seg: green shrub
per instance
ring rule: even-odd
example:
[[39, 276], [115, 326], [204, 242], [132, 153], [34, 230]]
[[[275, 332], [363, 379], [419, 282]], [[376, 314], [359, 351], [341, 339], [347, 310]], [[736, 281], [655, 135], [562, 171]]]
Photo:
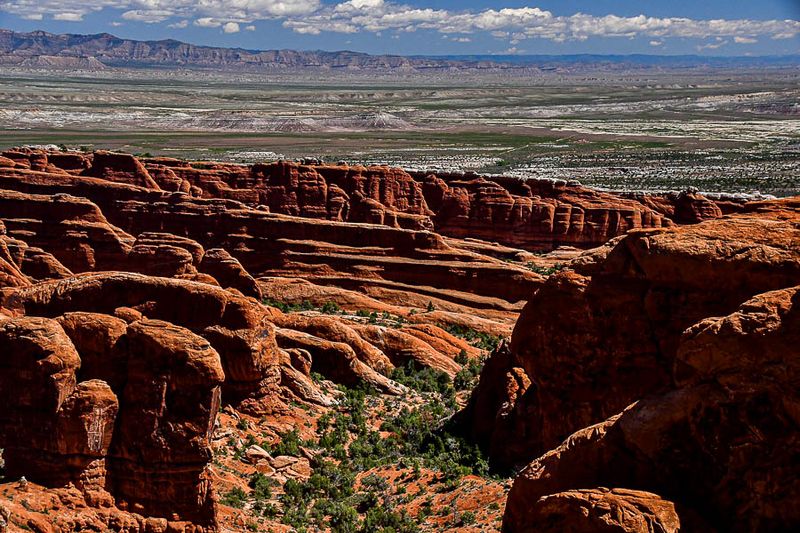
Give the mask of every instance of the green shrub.
[[364, 477], [361, 481], [361, 485], [364, 490], [378, 492], [385, 492], [388, 488], [388, 482], [384, 478], [379, 476], [375, 474], [371, 474]]
[[402, 367], [395, 368], [390, 375], [391, 379], [401, 384], [420, 392], [438, 393], [445, 394], [451, 386], [451, 378], [444, 372], [430, 368], [418, 368], [414, 361], [410, 360]]
[[308, 300], [304, 300], [299, 304], [287, 303], [269, 298], [263, 298], [262, 304], [277, 308], [285, 313], [314, 310], [315, 306]]
[[224, 494], [220, 501], [222, 504], [239, 509], [242, 509], [244, 506], [246, 498], [246, 494], [240, 487], [235, 487], [225, 494]]
[[[395, 509], [394, 503], [408, 501], [408, 497], [397, 496], [405, 491], [401, 488], [391, 495], [387, 480], [375, 474], [363, 476], [356, 492], [357, 473], [388, 464], [413, 468], [409, 476], [419, 476], [421, 466], [438, 471], [441, 488], [449, 489], [457, 486], [463, 476], [471, 473], [484, 474], [488, 472], [487, 462], [476, 447], [450, 432], [447, 422], [455, 411], [454, 389], [449, 380], [440, 380], [437, 373], [419, 372], [414, 367], [404, 367], [404, 376], [421, 387], [429, 389], [442, 398], [414, 408], [404, 408], [384, 422], [380, 429], [390, 433], [387, 438], [367, 424], [369, 398], [375, 391], [340, 387], [341, 395], [338, 411], [321, 415], [317, 423], [317, 448], [321, 452], [312, 462], [312, 475], [305, 481], [287, 480], [279, 499], [283, 509], [282, 522], [302, 532], [303, 528], [348, 532], [412, 533], [419, 530], [415, 519]], [[266, 504], [272, 492], [265, 476], [254, 474], [249, 481], [256, 503], [254, 510], [263, 514], [275, 512], [275, 508]], [[281, 446], [300, 445], [298, 434], [290, 432], [282, 436]], [[421, 508], [418, 518], [423, 520], [431, 511], [429, 498], [428, 505]]]
[[496, 336], [475, 330], [471, 328], [454, 324], [440, 324], [441, 328], [453, 335], [464, 339], [480, 349], [491, 352], [495, 350], [502, 340], [502, 337]]
[[273, 445], [264, 446], [274, 455], [283, 455], [296, 456], [300, 455], [300, 451], [299, 447], [305, 444], [300, 438], [297, 430], [294, 429], [286, 433], [282, 434], [281, 433], [279, 442]]
[[283, 515], [281, 518], [281, 522], [294, 528], [299, 531], [305, 531], [306, 526], [309, 524], [308, 510], [304, 502], [300, 504], [291, 506], [285, 505]]
[[554, 266], [550, 267], [539, 266], [529, 261], [526, 265], [528, 269], [534, 272], [544, 276], [549, 276], [562, 270], [566, 265], [559, 263], [554, 264]]
[[399, 512], [388, 506], [378, 506], [368, 510], [361, 525], [360, 533], [372, 533], [377, 531], [381, 531], [399, 533], [414, 533], [420, 530], [415, 521], [403, 511]]
[[476, 517], [474, 513], [470, 511], [463, 511], [460, 515], [459, 525], [463, 526], [467, 526], [475, 523]]
[[454, 386], [456, 390], [471, 390], [475, 385], [483, 367], [483, 360], [472, 359], [468, 361], [456, 375], [453, 381]]
[[330, 516], [329, 521], [330, 528], [333, 533], [357, 533], [359, 522], [358, 512], [353, 508], [341, 502], [335, 502], [327, 513]]
[[320, 312], [327, 314], [339, 314], [342, 310], [340, 306], [334, 302], [327, 302], [320, 308]]
[[249, 486], [253, 491], [253, 497], [257, 500], [264, 500], [272, 498], [272, 487], [275, 482], [270, 478], [265, 475], [258, 472], [256, 472], [250, 477]]

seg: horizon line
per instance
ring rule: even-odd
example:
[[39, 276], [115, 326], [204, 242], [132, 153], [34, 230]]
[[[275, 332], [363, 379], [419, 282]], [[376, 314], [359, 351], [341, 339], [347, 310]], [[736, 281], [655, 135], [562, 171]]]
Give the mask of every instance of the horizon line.
[[199, 47], [214, 49], [241, 50], [251, 52], [266, 52], [281, 51], [304, 52], [351, 53], [377, 57], [386, 56], [390, 57], [413, 58], [489, 58], [493, 57], [516, 58], [555, 58], [578, 57], [617, 57], [621, 58], [634, 57], [683, 58], [714, 59], [718, 60], [731, 59], [767, 59], [800, 58], [800, 52], [787, 54], [714, 55], [692, 54], [666, 54], [638, 52], [601, 54], [585, 52], [554, 54], [550, 53], [518, 54], [511, 54], [504, 52], [496, 52], [457, 54], [413, 54], [391, 53], [376, 53], [345, 49], [330, 50], [322, 49], [278, 48], [246, 48], [239, 46], [218, 46], [198, 43], [171, 38], [155, 39], [141, 39], [122, 37], [106, 31], [95, 33], [54, 33], [40, 29], [28, 31], [21, 31], [5, 28], [0, 28], [0, 32], [6, 32], [23, 35], [38, 33], [56, 36], [80, 36], [84, 37], [101, 36], [110, 36], [116, 39], [148, 43], [173, 42]]

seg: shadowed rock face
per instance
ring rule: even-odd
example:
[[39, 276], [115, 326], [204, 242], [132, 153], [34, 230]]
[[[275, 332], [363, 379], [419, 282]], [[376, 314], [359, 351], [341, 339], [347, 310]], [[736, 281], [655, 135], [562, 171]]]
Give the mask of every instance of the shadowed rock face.
[[800, 339], [800, 287], [760, 294], [726, 317], [705, 319], [687, 330], [682, 337], [677, 358], [687, 371], [684, 378], [675, 377], [678, 388], [660, 395], [650, 395], [607, 421], [575, 433], [561, 445], [530, 464], [515, 481], [507, 507], [505, 523], [509, 531], [521, 530], [534, 520], [529, 506], [543, 496], [564, 490], [602, 486], [623, 486], [656, 492], [690, 507], [720, 530], [749, 531], [789, 530], [800, 518], [792, 502], [800, 492], [795, 458], [800, 448], [796, 410], [798, 403], [798, 365], [796, 344]]
[[[800, 235], [797, 199], [751, 205], [746, 213], [677, 229], [635, 232], [573, 262], [574, 269], [551, 277], [528, 303], [515, 328], [508, 353], [499, 353], [486, 365], [470, 409], [473, 431], [488, 447], [498, 465], [519, 465], [542, 453], [516, 479], [505, 511], [505, 531], [535, 531], [543, 522], [578, 531], [596, 517], [597, 487], [617, 487], [652, 492], [675, 503], [684, 530], [774, 531], [792, 529], [800, 520], [791, 502], [800, 492], [795, 458], [800, 451], [797, 411], [800, 326], [798, 310], [800, 273]], [[619, 530], [654, 531], [652, 516], [638, 526]], [[604, 517], [613, 506], [630, 504], [604, 502]], [[628, 516], [653, 515], [640, 509]]]
[[[473, 426], [477, 437], [490, 449], [497, 464], [509, 466], [522, 464], [562, 441], [572, 432], [617, 413], [645, 395], [674, 388], [673, 369], [680, 374], [683, 363], [676, 358], [681, 332], [704, 318], [730, 313], [742, 302], [755, 294], [795, 284], [800, 280], [800, 240], [794, 208], [787, 209], [778, 202], [768, 209], [679, 228], [634, 232], [611, 245], [580, 257], [573, 264], [574, 268], [552, 276], [529, 300], [516, 325], [503, 371], [492, 371], [474, 399], [478, 407], [504, 413], [493, 424], [480, 417]], [[510, 397], [489, 398], [504, 388], [510, 376], [521, 371], [532, 384]], [[511, 446], [502, 444], [510, 434], [517, 437]]]
[[[160, 321], [139, 321], [123, 329], [115, 319], [73, 314], [62, 318], [91, 363], [83, 371], [80, 353], [57, 320], [29, 316], [0, 322], [2, 399], [6, 408], [0, 423], [0, 434], [8, 474], [57, 487], [73, 481], [84, 493], [90, 503], [108, 506], [116, 500], [116, 505], [148, 515], [163, 516], [213, 527], [215, 522], [210, 483], [206, 469], [210, 457], [209, 438], [219, 404], [219, 387], [224, 377], [218, 355], [206, 341], [181, 328]], [[100, 335], [94, 339], [86, 338], [89, 328]], [[84, 372], [93, 379], [78, 382], [78, 377]], [[116, 358], [114, 366], [98, 357]]]

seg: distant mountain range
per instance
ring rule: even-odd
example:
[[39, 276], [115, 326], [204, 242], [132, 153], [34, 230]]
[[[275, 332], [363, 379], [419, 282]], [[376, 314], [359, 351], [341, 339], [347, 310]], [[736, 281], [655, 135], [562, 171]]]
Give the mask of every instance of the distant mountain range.
[[174, 40], [142, 41], [120, 38], [107, 33], [90, 35], [68, 34], [53, 34], [41, 31], [23, 33], [0, 29], [0, 65], [56, 69], [100, 70], [111, 67], [145, 68], [149, 67], [211, 69], [254, 71], [304, 69], [397, 71], [464, 70], [579, 70], [602, 66], [615, 69], [636, 68], [719, 68], [771, 66], [783, 67], [800, 65], [800, 56], [750, 57], [727, 57], [628, 55], [512, 56], [483, 55], [461, 56], [418, 56], [376, 55], [347, 51], [251, 50], [194, 45]]

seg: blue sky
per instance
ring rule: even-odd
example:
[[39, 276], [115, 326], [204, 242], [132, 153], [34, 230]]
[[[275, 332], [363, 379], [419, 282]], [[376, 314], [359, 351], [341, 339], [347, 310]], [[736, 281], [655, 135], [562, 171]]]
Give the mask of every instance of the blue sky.
[[338, 50], [345, 49], [374, 53], [417, 54], [534, 54], [619, 53], [733, 55], [800, 54], [800, 0], [592, 0], [467, 1], [439, 0], [202, 0], [5, 0], [0, 0], [0, 27], [20, 31], [40, 29], [57, 33], [91, 33], [108, 32], [122, 37], [140, 39], [172, 38], [198, 44], [265, 49], [281, 48]]

